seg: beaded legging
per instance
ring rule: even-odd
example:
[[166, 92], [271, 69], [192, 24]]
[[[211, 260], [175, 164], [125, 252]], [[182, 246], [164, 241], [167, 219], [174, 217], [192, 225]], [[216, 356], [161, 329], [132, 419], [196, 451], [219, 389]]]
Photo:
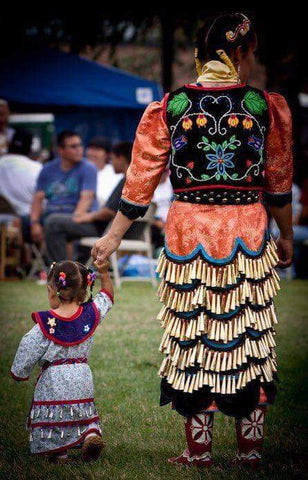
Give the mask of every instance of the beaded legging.
[[[201, 413], [191, 417], [185, 417], [185, 428], [187, 447], [180, 456], [169, 459], [170, 463], [195, 466], [210, 466], [212, 463], [212, 442], [213, 434], [214, 412], [208, 413]], [[246, 465], [254, 467], [261, 462], [261, 455], [263, 443], [264, 427], [266, 406], [258, 406], [249, 416], [235, 420], [238, 450], [236, 456], [235, 463]]]
[[235, 421], [238, 449], [236, 457], [236, 463], [246, 464], [254, 466], [260, 463], [263, 444], [265, 419], [266, 406], [258, 406], [249, 416]]

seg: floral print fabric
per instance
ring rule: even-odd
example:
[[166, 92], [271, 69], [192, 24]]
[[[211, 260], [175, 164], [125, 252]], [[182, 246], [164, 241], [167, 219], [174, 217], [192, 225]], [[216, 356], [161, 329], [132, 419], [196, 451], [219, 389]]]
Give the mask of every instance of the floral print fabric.
[[[186, 255], [192, 252], [198, 244], [203, 245], [208, 254], [217, 258], [222, 258], [230, 254], [237, 238], [241, 238], [249, 249], [256, 250], [261, 246], [267, 223], [266, 211], [261, 203], [246, 205], [199, 205], [174, 201], [171, 206], [167, 220], [166, 231], [166, 243], [169, 250], [176, 255]], [[141, 120], [136, 133], [131, 164], [128, 170], [122, 198], [140, 205], [149, 205], [161, 175], [167, 164], [170, 152], [170, 138], [169, 131], [164, 118], [164, 108], [166, 98], [161, 102], [154, 102], [148, 106]], [[292, 127], [290, 111], [284, 98], [280, 95], [269, 93], [267, 97], [270, 114], [270, 124], [266, 142], [266, 150], [267, 158], [264, 174], [265, 187], [267, 191], [274, 193], [283, 193], [291, 189], [292, 181]], [[218, 168], [213, 159], [213, 167]], [[226, 160], [234, 162], [234, 158]]]
[[292, 136], [292, 119], [290, 110], [283, 96], [275, 93], [268, 93], [268, 101], [270, 116], [270, 127], [266, 143], [267, 160], [264, 179], [265, 183], [264, 187], [267, 192], [280, 194], [291, 191], [292, 187], [293, 169], [293, 160], [292, 147], [293, 143]]
[[[81, 441], [88, 431], [97, 431], [100, 435], [101, 429], [98, 415], [94, 401], [94, 388], [91, 370], [87, 363], [73, 363], [71, 364], [51, 365], [40, 373], [35, 388], [33, 400], [28, 419], [28, 424], [31, 453], [39, 454], [52, 452], [67, 448]], [[28, 378], [36, 363], [41, 367], [46, 364], [64, 359], [87, 359], [93, 344], [93, 336], [88, 337], [84, 342], [74, 346], [67, 347], [57, 344], [45, 337], [37, 323], [29, 332], [25, 334], [21, 341], [14, 360], [11, 371], [14, 378], [22, 380]], [[99, 312], [101, 322], [112, 305], [112, 301], [107, 294], [101, 292], [95, 297], [94, 302]]]

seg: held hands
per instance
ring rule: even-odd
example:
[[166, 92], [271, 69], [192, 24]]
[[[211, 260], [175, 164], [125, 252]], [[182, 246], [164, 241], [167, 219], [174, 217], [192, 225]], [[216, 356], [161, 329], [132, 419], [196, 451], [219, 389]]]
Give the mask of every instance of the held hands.
[[104, 274], [108, 272], [109, 266], [110, 265], [108, 260], [105, 260], [101, 263], [100, 264], [97, 260], [93, 262], [95, 266], [100, 274]]
[[95, 261], [101, 264], [115, 251], [116, 251], [119, 246], [121, 242], [121, 239], [113, 235], [107, 234], [100, 239], [96, 242], [92, 249], [91, 254]]
[[293, 256], [293, 240], [290, 236], [290, 238], [284, 238], [280, 236], [277, 240], [276, 243], [277, 247], [277, 251], [279, 259], [278, 267], [283, 269], [288, 267], [292, 264]]

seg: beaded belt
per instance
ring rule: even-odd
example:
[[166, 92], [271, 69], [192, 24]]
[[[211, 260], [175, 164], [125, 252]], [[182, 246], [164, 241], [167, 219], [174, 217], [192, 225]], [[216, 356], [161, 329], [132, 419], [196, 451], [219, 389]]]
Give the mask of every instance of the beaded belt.
[[261, 200], [261, 192], [257, 190], [230, 190], [212, 189], [214, 190], [198, 191], [188, 191], [175, 194], [174, 199], [178, 201], [186, 202], [190, 203], [209, 204], [222, 204], [226, 205], [247, 204], [255, 203]]
[[77, 357], [75, 358], [67, 358], [56, 360], [52, 362], [47, 361], [42, 365], [41, 370], [37, 378], [36, 383], [37, 383], [46, 369], [53, 366], [72, 364], [81, 363], [87, 363], [87, 358], [85, 357]]
[[48, 360], [42, 367], [42, 372], [46, 370], [48, 368], [52, 366], [72, 364], [81, 363], [87, 363], [87, 358], [85, 357], [79, 357], [75, 358], [68, 358], [56, 360], [52, 362], [48, 362]]

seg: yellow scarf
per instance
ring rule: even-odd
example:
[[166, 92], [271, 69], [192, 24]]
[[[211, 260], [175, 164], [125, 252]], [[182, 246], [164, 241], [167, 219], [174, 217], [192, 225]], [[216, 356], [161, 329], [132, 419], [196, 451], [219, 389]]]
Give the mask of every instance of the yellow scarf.
[[222, 49], [217, 52], [222, 60], [222, 62], [220, 61], [212, 60], [206, 63], [202, 68], [202, 73], [197, 79], [198, 83], [206, 82], [210, 82], [233, 83], [233, 82], [238, 83], [239, 79], [237, 72], [232, 62]]

